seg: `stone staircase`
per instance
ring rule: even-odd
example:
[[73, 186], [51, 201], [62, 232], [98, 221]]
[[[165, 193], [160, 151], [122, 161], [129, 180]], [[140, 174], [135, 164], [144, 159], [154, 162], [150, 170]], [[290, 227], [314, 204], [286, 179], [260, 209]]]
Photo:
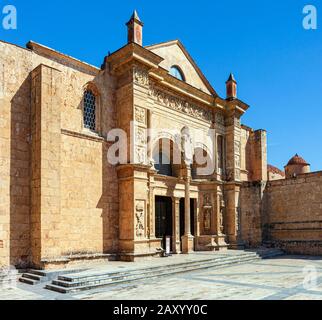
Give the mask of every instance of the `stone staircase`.
[[57, 278], [60, 274], [64, 273], [65, 274], [73, 273], [77, 272], [84, 271], [84, 269], [80, 269], [76, 270], [64, 270], [50, 271], [34, 270], [30, 270], [27, 272], [22, 274], [22, 275], [19, 279], [19, 281], [25, 284], [33, 285], [37, 285], [42, 283], [46, 283], [51, 281]]
[[108, 272], [103, 270], [99, 271], [91, 271], [69, 274], [59, 275], [57, 279], [52, 281], [51, 284], [47, 284], [45, 288], [54, 291], [65, 294], [94, 289], [102, 287], [119, 285], [131, 282], [174, 275], [177, 274], [190, 272], [212, 268], [219, 268], [238, 264], [247, 263], [263, 259], [276, 257], [284, 254], [282, 251], [273, 249], [265, 249], [253, 251], [251, 250], [236, 254], [217, 254], [201, 260], [189, 261], [178, 263], [158, 265], [136, 269], [129, 270]]

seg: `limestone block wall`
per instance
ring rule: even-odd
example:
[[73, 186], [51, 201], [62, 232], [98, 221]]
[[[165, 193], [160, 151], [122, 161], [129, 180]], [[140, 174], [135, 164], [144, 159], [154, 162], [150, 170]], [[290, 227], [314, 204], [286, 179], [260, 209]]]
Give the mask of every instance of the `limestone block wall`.
[[247, 247], [256, 247], [262, 245], [262, 237], [263, 213], [263, 195], [264, 185], [260, 182], [245, 182], [241, 188], [240, 197], [241, 221], [241, 232], [243, 241]]
[[291, 253], [300, 254], [322, 254], [322, 172], [313, 173], [300, 175], [294, 179], [281, 180], [269, 182], [265, 194], [265, 207], [267, 218], [266, 230], [267, 232], [267, 240]]
[[[65, 57], [55, 52], [43, 52], [32, 44], [28, 50], [11, 44], [0, 42], [0, 265], [26, 266], [33, 260], [38, 265], [41, 259], [60, 256], [68, 253], [113, 252], [117, 249], [118, 229], [118, 194], [117, 175], [115, 169], [107, 164], [106, 157], [108, 145], [104, 138], [110, 129], [116, 127], [114, 80], [108, 73]], [[97, 87], [99, 94], [99, 132], [92, 134], [83, 130], [82, 98], [84, 90], [90, 81]], [[40, 73], [39, 79], [32, 83], [32, 74], [40, 65], [44, 66]], [[75, 205], [67, 210], [66, 198], [70, 192]], [[72, 161], [76, 156], [79, 161], [74, 168]], [[32, 115], [32, 104], [36, 109]], [[38, 88], [35, 92], [32, 88]]]
[[30, 251], [30, 228], [29, 224], [30, 196], [30, 173], [29, 169], [30, 165], [30, 97], [31, 93], [30, 86], [30, 72], [32, 68], [32, 64], [29, 51], [15, 46], [0, 42], [0, 265], [16, 264], [17, 263], [23, 264], [27, 262]]
[[266, 131], [262, 130], [254, 130], [243, 125], [241, 131], [241, 181], [267, 181], [267, 136]]
[[61, 237], [60, 243], [61, 251], [62, 256], [77, 254], [102, 253], [110, 253], [117, 251], [118, 229], [118, 194], [117, 177], [114, 168], [107, 163], [106, 151], [107, 147], [103, 139], [82, 137], [65, 134], [62, 137], [61, 164]]

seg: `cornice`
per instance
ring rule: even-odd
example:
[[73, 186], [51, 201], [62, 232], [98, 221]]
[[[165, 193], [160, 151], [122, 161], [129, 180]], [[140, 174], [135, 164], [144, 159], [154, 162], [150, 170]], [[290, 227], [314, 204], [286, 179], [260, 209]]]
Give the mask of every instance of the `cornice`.
[[85, 73], [88, 73], [95, 76], [99, 73], [101, 69], [72, 57], [65, 54], [59, 52], [53, 49], [37, 43], [30, 40], [27, 44], [27, 48], [36, 54], [57, 62], [61, 64], [78, 70]]
[[138, 45], [134, 43], [130, 43], [112, 54], [106, 58], [106, 64], [109, 64], [109, 69], [111, 73], [116, 73], [125, 65], [136, 61], [144, 65], [150, 69], [157, 69], [160, 63], [165, 59], [148, 50], [143, 47]]

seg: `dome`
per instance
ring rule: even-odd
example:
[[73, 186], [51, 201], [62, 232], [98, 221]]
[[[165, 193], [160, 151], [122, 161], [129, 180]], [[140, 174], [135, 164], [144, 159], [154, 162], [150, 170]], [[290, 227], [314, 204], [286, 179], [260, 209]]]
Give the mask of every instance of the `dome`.
[[291, 158], [287, 165], [287, 166], [294, 165], [298, 165], [309, 166], [309, 164], [302, 158], [297, 154], [292, 158]]

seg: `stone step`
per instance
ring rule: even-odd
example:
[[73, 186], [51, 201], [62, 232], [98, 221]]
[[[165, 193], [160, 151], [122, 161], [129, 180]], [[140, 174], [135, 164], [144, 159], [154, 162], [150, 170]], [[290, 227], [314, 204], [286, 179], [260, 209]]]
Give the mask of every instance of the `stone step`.
[[47, 278], [45, 273], [37, 270], [30, 270], [29, 272], [23, 273], [21, 277], [19, 278], [19, 282], [20, 282], [31, 285], [36, 285], [50, 280]]
[[43, 278], [43, 276], [37, 275], [30, 273], [24, 273], [22, 276], [22, 278], [25, 278], [38, 281], [40, 282]]
[[39, 283], [39, 281], [27, 278], [21, 277], [19, 279], [20, 282], [30, 285], [35, 285]]
[[[35, 285], [37, 284], [51, 281], [58, 277], [61, 274], [66, 274], [84, 271], [84, 269], [78, 269], [65, 270], [47, 271], [45, 271], [32, 269], [27, 272], [23, 273], [21, 277], [20, 276], [19, 281], [26, 284]], [[32, 281], [29, 280], [34, 280]]]
[[27, 273], [31, 274], [36, 275], [43, 277], [46, 277], [47, 275], [47, 273], [45, 271], [32, 269]]
[[222, 266], [222, 265], [226, 266], [232, 263], [232, 264], [245, 262], [254, 261], [254, 257], [250, 258], [244, 258], [236, 260], [207, 263], [202, 263], [193, 266], [189, 265], [178, 268], [172, 268], [170, 272], [169, 269], [156, 270], [147, 272], [143, 270], [139, 273], [126, 273], [122, 275], [110, 277], [111, 276], [105, 276], [94, 278], [90, 280], [82, 280], [75, 282], [66, 281], [60, 280], [53, 281], [53, 285], [61, 286], [67, 288], [72, 288], [77, 286], [83, 286], [94, 285], [102, 283], [114, 283], [118, 281], [124, 280], [128, 281], [133, 278], [135, 279], [140, 278], [146, 278], [150, 277], [166, 275], [170, 274], [190, 272], [192, 270], [197, 270]]
[[158, 265], [153, 267], [149, 267], [142, 269], [143, 268], [123, 271], [98, 273], [80, 274], [73, 274], [69, 276], [63, 275], [59, 276], [58, 279], [64, 281], [68, 282], [72, 282], [89, 281], [93, 279], [96, 280], [101, 277], [106, 278], [106, 277], [113, 278], [123, 276], [129, 274], [142, 273], [143, 270], [146, 274], [147, 273], [155, 271], [159, 272], [163, 270], [168, 270], [169, 268], [174, 269], [188, 267], [193, 266], [191, 267], [196, 267], [201, 264], [212, 263], [222, 261], [222, 262], [235, 261], [240, 258], [240, 259], [247, 258], [260, 258], [256, 253], [249, 253], [245, 254], [240, 254], [237, 256], [218, 256], [214, 258], [195, 261], [188, 261], [180, 263], [163, 265]]
[[65, 277], [60, 277], [66, 280], [57, 280], [52, 282], [52, 284], [46, 286], [47, 289], [62, 293], [70, 293], [108, 286], [114, 285], [113, 286], [130, 282], [153, 278], [157, 278], [177, 274], [212, 268], [216, 268], [255, 261], [260, 259], [259, 255], [249, 254], [219, 259], [212, 259], [212, 261], [201, 261], [189, 264], [189, 263], [175, 267], [174, 265], [170, 268], [164, 268], [156, 270], [150, 270], [149, 273], [146, 269], [136, 270], [133, 272], [130, 271], [121, 273], [118, 275], [111, 276], [111, 274], [98, 275], [89, 277], [81, 277], [69, 279]]

